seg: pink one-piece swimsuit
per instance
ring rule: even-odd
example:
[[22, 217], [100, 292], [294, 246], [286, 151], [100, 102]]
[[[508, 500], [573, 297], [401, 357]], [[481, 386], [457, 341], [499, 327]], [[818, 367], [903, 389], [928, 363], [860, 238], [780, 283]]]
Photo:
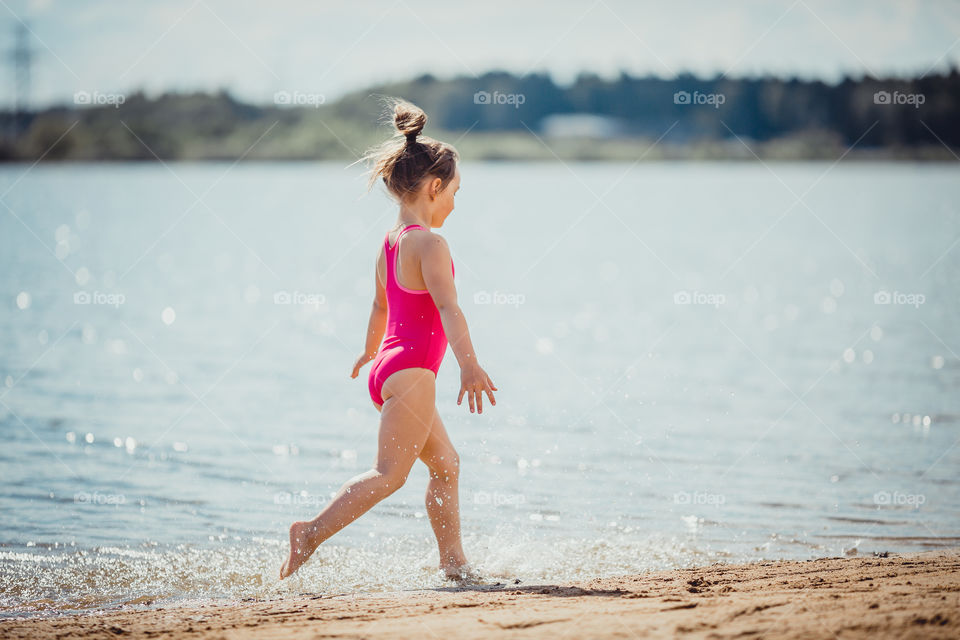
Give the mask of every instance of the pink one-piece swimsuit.
[[[428, 290], [417, 290], [404, 287], [397, 281], [396, 264], [400, 239], [410, 229], [424, 229], [421, 225], [414, 224], [406, 227], [398, 234], [393, 247], [389, 245], [389, 232], [384, 241], [386, 268], [386, 279], [385, 292], [388, 306], [387, 321], [384, 337], [369, 372], [368, 387], [373, 402], [382, 407], [384, 401], [381, 395], [383, 384], [391, 374], [402, 369], [413, 368], [427, 368], [437, 374], [448, 345], [439, 312]], [[451, 260], [451, 271], [455, 273]]]

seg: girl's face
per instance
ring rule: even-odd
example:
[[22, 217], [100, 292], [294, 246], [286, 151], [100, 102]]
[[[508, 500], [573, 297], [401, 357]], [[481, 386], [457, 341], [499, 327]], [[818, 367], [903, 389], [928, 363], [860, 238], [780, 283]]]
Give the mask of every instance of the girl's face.
[[454, 176], [444, 190], [440, 192], [431, 204], [433, 209], [431, 218], [433, 228], [441, 228], [445, 220], [453, 210], [455, 205], [455, 195], [460, 186], [460, 175], [459, 168], [456, 168]]

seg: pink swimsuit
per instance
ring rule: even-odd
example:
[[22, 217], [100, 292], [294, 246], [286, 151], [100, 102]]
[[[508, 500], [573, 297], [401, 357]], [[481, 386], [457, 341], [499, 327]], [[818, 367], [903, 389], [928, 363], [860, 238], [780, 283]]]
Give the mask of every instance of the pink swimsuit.
[[415, 290], [404, 287], [398, 282], [396, 272], [396, 261], [400, 239], [409, 229], [424, 229], [421, 225], [413, 224], [399, 231], [393, 248], [389, 246], [389, 232], [385, 238], [386, 282], [385, 290], [388, 306], [387, 323], [384, 337], [369, 372], [368, 385], [371, 398], [378, 406], [383, 404], [381, 392], [384, 383], [390, 375], [399, 370], [410, 368], [427, 368], [437, 374], [448, 344], [438, 311], [428, 290]]

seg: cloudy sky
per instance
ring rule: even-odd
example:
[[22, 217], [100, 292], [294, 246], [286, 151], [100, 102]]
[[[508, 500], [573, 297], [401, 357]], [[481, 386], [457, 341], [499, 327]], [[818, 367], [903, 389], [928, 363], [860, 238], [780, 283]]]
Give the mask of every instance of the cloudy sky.
[[[567, 82], [584, 70], [611, 77], [620, 71], [669, 77], [684, 70], [707, 76], [718, 72], [738, 76], [768, 73], [835, 80], [841, 76], [922, 74], [960, 65], [960, 2], [947, 0], [746, 0], [737, 3], [708, 0], [635, 1], [601, 0], [534, 2], [493, 0], [472, 4], [429, 0], [386, 0], [338, 2], [312, 0], [0, 0], [0, 47], [8, 57], [21, 19], [29, 26], [34, 53], [32, 103], [38, 105], [71, 101], [75, 91], [125, 93], [139, 87], [149, 91], [227, 88], [243, 99], [268, 102], [280, 90], [322, 94], [328, 101], [349, 90], [429, 72], [442, 77], [504, 69], [520, 73], [547, 71], [559, 82]], [[9, 105], [12, 93], [12, 66], [6, 61], [0, 101]]]

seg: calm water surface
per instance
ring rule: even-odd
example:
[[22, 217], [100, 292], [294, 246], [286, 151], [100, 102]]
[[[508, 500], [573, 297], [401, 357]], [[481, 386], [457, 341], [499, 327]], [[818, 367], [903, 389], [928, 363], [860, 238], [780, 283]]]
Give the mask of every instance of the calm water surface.
[[[486, 574], [542, 582], [734, 561], [955, 547], [960, 539], [960, 334], [960, 187], [955, 166], [891, 164], [639, 164], [464, 164], [456, 210], [441, 231], [452, 247], [459, 294], [481, 362], [500, 389], [497, 406], [477, 415], [455, 405], [460, 372], [449, 350], [438, 380], [439, 411], [462, 458], [461, 501], [467, 556]], [[379, 191], [363, 197], [363, 175], [339, 164], [105, 164], [0, 168], [0, 376], [0, 616], [144, 603], [440, 586], [437, 554], [423, 503], [427, 469], [418, 463], [405, 487], [325, 544], [292, 581], [276, 584], [289, 522], [313, 515], [348, 478], [370, 467], [379, 423], [362, 377], [348, 377], [361, 350], [374, 286], [374, 259], [397, 210]]]

